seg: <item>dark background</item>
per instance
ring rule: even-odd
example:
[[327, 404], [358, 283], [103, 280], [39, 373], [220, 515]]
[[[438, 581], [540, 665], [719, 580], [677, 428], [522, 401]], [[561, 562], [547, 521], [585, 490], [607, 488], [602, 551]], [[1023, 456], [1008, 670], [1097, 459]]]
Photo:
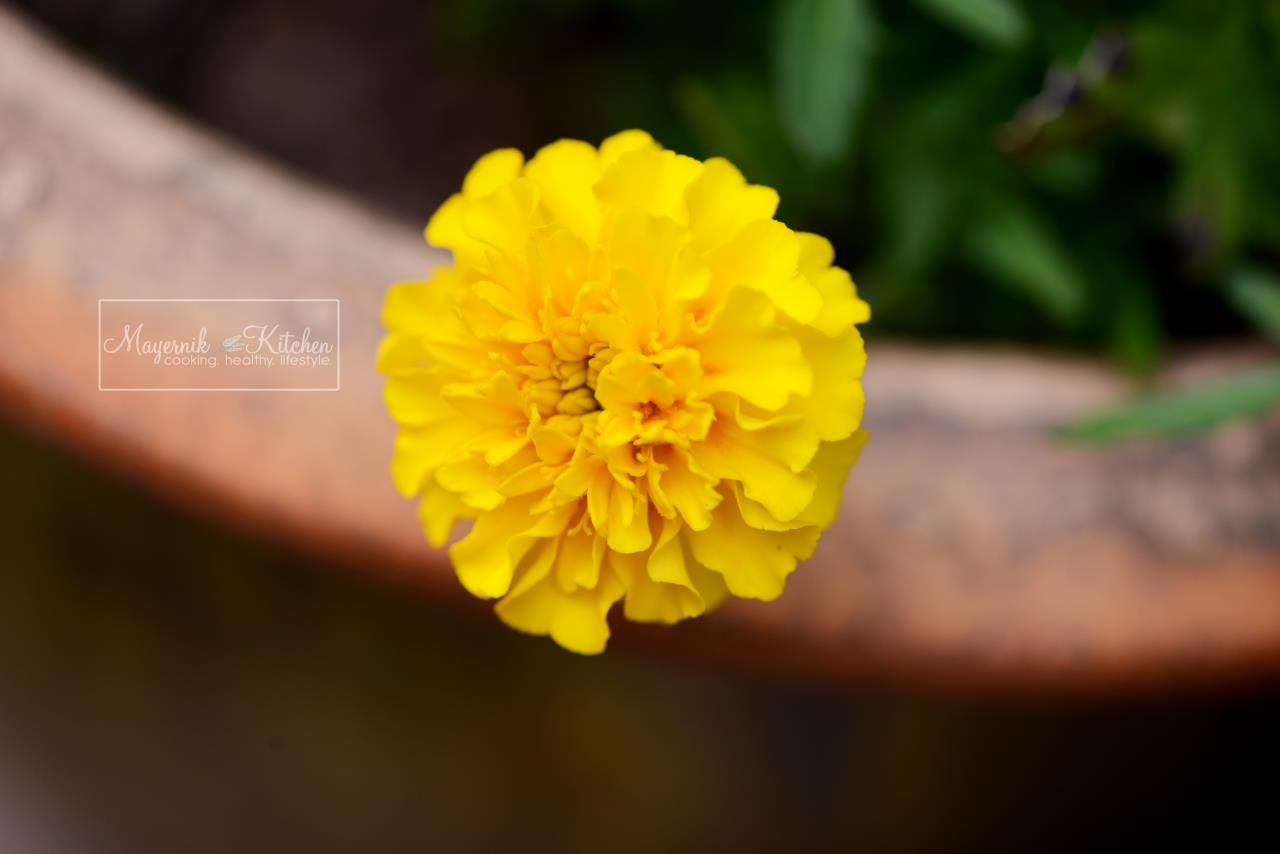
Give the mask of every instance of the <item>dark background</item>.
[[1120, 850], [1192, 843], [1210, 850], [1270, 850], [1275, 837], [1278, 699], [1273, 686], [1125, 698], [944, 696], [883, 685], [853, 690], [705, 670], [619, 648], [594, 659], [570, 655], [548, 643], [444, 612], [343, 572], [307, 564], [200, 523], [7, 429], [0, 432], [0, 528], [7, 556], [0, 577], [0, 850], [16, 852], [491, 850], [539, 851], [858, 850], [867, 851]]

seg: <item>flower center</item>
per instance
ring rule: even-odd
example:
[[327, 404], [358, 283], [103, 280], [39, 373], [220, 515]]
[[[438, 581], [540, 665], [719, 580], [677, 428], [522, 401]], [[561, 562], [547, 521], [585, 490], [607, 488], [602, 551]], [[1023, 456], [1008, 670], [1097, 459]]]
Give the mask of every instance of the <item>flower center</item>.
[[601, 409], [595, 395], [596, 384], [601, 370], [612, 358], [612, 350], [602, 349], [587, 357], [565, 359], [563, 348], [544, 344], [533, 344], [524, 348], [523, 353], [529, 364], [521, 369], [526, 378], [521, 390], [543, 418], [549, 419], [556, 415], [580, 417]]

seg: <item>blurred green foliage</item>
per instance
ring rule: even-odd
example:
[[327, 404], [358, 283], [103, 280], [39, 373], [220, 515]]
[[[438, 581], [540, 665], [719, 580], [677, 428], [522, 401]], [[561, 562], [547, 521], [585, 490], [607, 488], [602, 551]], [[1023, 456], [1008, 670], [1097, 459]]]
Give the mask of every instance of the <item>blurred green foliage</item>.
[[622, 127], [643, 126], [669, 146], [697, 156], [726, 155], [753, 181], [778, 188], [787, 224], [830, 236], [874, 308], [874, 330], [920, 336], [997, 339], [1102, 351], [1140, 380], [1157, 368], [1168, 339], [1280, 330], [1280, 285], [1269, 271], [1280, 267], [1280, 0], [1031, 3], [1026, 0], [781, 0], [727, 4], [664, 0], [536, 0], [517, 6], [496, 0], [464, 0], [455, 6], [450, 42], [484, 61], [517, 41], [551, 43], [573, 118], [565, 132], [599, 136]]
[[1135, 402], [1067, 426], [1060, 432], [1065, 438], [1090, 442], [1109, 442], [1142, 437], [1178, 437], [1196, 433], [1232, 418], [1260, 414], [1280, 401], [1280, 367], [1268, 367], [1241, 373], [1226, 379], [1186, 389], [1152, 395]]

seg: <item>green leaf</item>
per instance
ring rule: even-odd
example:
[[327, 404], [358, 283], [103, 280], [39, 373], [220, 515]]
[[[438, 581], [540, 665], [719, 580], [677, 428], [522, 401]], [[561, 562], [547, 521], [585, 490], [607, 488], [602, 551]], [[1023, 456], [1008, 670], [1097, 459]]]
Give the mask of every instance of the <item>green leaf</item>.
[[1019, 6], [1011, 0], [916, 0], [917, 5], [947, 24], [964, 32], [976, 40], [991, 45], [1001, 47], [1013, 47], [1022, 43], [1027, 33], [1027, 22]]
[[880, 178], [883, 188], [885, 219], [888, 233], [885, 247], [890, 264], [897, 276], [915, 276], [929, 269], [944, 248], [955, 188], [947, 179], [945, 167], [938, 163], [931, 152], [904, 148], [896, 157], [885, 160]]
[[1280, 343], [1280, 278], [1269, 272], [1254, 268], [1244, 268], [1236, 271], [1228, 280], [1228, 294], [1234, 306], [1269, 337]]
[[1112, 355], [1129, 374], [1142, 377], [1151, 375], [1158, 366], [1163, 346], [1163, 336], [1154, 289], [1141, 273], [1129, 273], [1127, 281], [1114, 283], [1115, 298], [1110, 313], [1108, 332], [1108, 344]]
[[865, 0], [784, 0], [777, 30], [775, 84], [781, 121], [791, 141], [811, 162], [828, 164], [841, 158], [850, 146], [856, 117], [867, 90], [875, 23]]
[[1059, 431], [1062, 437], [1083, 442], [1102, 443], [1142, 437], [1181, 437], [1201, 431], [1227, 420], [1257, 415], [1280, 403], [1280, 367], [1259, 369], [1184, 389], [1146, 397], [1068, 426]]
[[969, 235], [969, 251], [974, 260], [1003, 284], [1031, 299], [1047, 314], [1063, 325], [1069, 325], [1079, 318], [1084, 308], [1086, 288], [1083, 276], [1047, 224], [1029, 210], [1013, 205], [999, 207], [976, 224]]

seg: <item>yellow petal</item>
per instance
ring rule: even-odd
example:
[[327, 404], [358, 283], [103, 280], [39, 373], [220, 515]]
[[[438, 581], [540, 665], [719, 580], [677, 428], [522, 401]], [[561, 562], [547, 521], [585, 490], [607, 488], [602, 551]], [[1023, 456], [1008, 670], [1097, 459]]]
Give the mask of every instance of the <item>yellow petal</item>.
[[393, 419], [405, 425], [421, 425], [457, 417], [457, 412], [441, 395], [443, 383], [439, 377], [430, 371], [415, 369], [402, 371], [388, 378], [384, 388], [384, 400]]
[[822, 444], [810, 465], [818, 475], [817, 486], [809, 505], [792, 519], [785, 521], [777, 520], [764, 505], [747, 497], [738, 484], [730, 484], [744, 521], [752, 527], [772, 531], [786, 531], [811, 526], [824, 530], [833, 523], [837, 515], [850, 469], [857, 459], [867, 439], [866, 431], [860, 430], [842, 441]]
[[523, 535], [539, 520], [529, 513], [534, 501], [527, 496], [508, 500], [502, 505], [478, 516], [472, 529], [467, 536], [450, 548], [450, 555], [458, 576], [464, 587], [475, 596], [482, 598], [495, 598], [507, 594], [516, 566], [536, 541], [533, 537]]
[[446, 543], [455, 524], [460, 518], [469, 517], [473, 511], [469, 511], [457, 496], [434, 482], [428, 481], [424, 486], [419, 504], [419, 519], [430, 543], [439, 548]]
[[426, 426], [418, 427], [404, 426], [398, 431], [395, 441], [391, 464], [392, 479], [397, 489], [408, 498], [419, 493], [427, 476], [444, 464], [460, 459], [467, 454], [474, 437], [471, 426], [461, 419], [446, 419]]
[[812, 385], [811, 369], [798, 342], [775, 322], [775, 315], [764, 297], [751, 291], [736, 289], [730, 293], [726, 303], [696, 347], [701, 353], [704, 376], [703, 391], [708, 395], [721, 391], [728, 392], [765, 409], [779, 409], [791, 395], [808, 395]]
[[844, 486], [852, 467], [860, 455], [868, 440], [867, 430], [859, 430], [840, 442], [823, 443], [811, 464], [814, 470], [819, 473], [819, 483], [810, 505], [800, 514], [799, 518], [822, 529], [829, 527], [836, 518], [844, 491]]
[[793, 519], [811, 502], [817, 482], [817, 475], [806, 467], [819, 447], [816, 434], [811, 426], [800, 422], [769, 427], [754, 431], [743, 430], [728, 418], [716, 422], [707, 441], [693, 446], [692, 453], [697, 463], [714, 478], [741, 481], [746, 495], [763, 504], [776, 519], [783, 522]]
[[[693, 585], [686, 571], [683, 550], [679, 536], [672, 536], [646, 559], [646, 555], [613, 555], [611, 561], [627, 590], [624, 606], [624, 614], [628, 619], [639, 622], [656, 622], [670, 624], [704, 613], [706, 607], [701, 595]], [[678, 577], [676, 581], [661, 580], [658, 575]]]
[[801, 273], [807, 275], [811, 275], [819, 273], [830, 267], [834, 259], [834, 249], [830, 241], [825, 238], [815, 234], [804, 232], [796, 232], [799, 248], [798, 266]]
[[576, 447], [576, 438], [562, 431], [549, 426], [538, 426], [530, 429], [529, 436], [539, 458], [545, 463], [552, 465], [558, 465], [566, 463], [570, 460]]
[[464, 178], [463, 185], [463, 195], [469, 199], [477, 199], [490, 194], [513, 181], [519, 174], [524, 161], [521, 152], [513, 148], [503, 148], [487, 153], [478, 160]]
[[467, 199], [459, 192], [450, 196], [430, 218], [424, 232], [425, 239], [431, 245], [443, 248], [452, 248], [460, 246], [471, 240], [462, 225], [463, 215], [467, 207]]
[[554, 308], [562, 315], [570, 314], [578, 301], [579, 295], [591, 279], [590, 264], [591, 254], [587, 244], [567, 230], [539, 231], [532, 235], [526, 250], [528, 256], [530, 274], [540, 287], [541, 292], [549, 295], [553, 301]]
[[406, 281], [393, 284], [387, 291], [384, 297], [381, 312], [382, 323], [390, 330], [414, 332], [420, 334], [429, 331], [428, 317], [433, 307], [431, 299], [431, 285], [424, 281]]
[[560, 140], [539, 150], [526, 167], [526, 173], [539, 187], [540, 203], [546, 210], [549, 219], [563, 225], [581, 239], [591, 242], [597, 240], [600, 224], [600, 214], [593, 188], [600, 175], [600, 165], [597, 150], [587, 143], [575, 140]]
[[638, 209], [625, 210], [618, 218], [608, 244], [609, 263], [614, 269], [628, 271], [644, 288], [660, 313], [677, 308], [685, 301], [697, 298], [705, 292], [710, 280], [710, 271], [700, 256], [689, 248], [688, 231], [669, 219], [650, 215]]
[[632, 129], [622, 131], [609, 137], [602, 142], [599, 150], [602, 167], [611, 165], [622, 155], [635, 150], [656, 148], [657, 146], [650, 134], [641, 130]]
[[479, 510], [487, 510], [495, 508], [505, 500], [505, 496], [498, 490], [501, 480], [495, 469], [486, 462], [482, 455], [472, 455], [462, 460], [442, 466], [436, 473], [436, 480], [443, 487], [457, 494], [464, 505]]
[[664, 516], [674, 516], [677, 512], [687, 525], [694, 530], [701, 530], [711, 524], [711, 511], [722, 501], [722, 494], [715, 488], [718, 480], [699, 467], [687, 451], [673, 446], [666, 446], [658, 451], [654, 458], [661, 464], [661, 469], [653, 469], [649, 478], [649, 492], [654, 504]]
[[797, 334], [812, 365], [814, 382], [809, 396], [793, 399], [783, 411], [796, 414], [813, 427], [822, 440], [830, 442], [845, 439], [860, 425], [864, 407], [864, 396], [861, 378], [866, 359], [861, 337], [855, 327], [849, 326], [841, 335], [829, 337], [807, 330], [799, 330]]
[[784, 225], [773, 220], [763, 219], [748, 223], [729, 240], [707, 255], [711, 276], [710, 299], [722, 299], [732, 288], [747, 287], [765, 294], [784, 313], [802, 323], [808, 323], [816, 317], [822, 307], [822, 296], [815, 286], [798, 272], [799, 242], [795, 234]]
[[567, 593], [558, 587], [549, 574], [528, 589], [504, 598], [495, 607], [496, 614], [508, 625], [523, 632], [538, 635], [548, 635], [563, 648], [582, 654], [597, 654], [603, 651], [610, 635], [607, 619], [608, 611], [624, 592], [622, 585], [611, 573], [603, 577], [594, 589], [583, 588]]
[[724, 501], [716, 509], [713, 523], [703, 531], [691, 531], [687, 535], [694, 556], [700, 563], [722, 575], [729, 591], [737, 596], [768, 601], [777, 598], [783, 591], [786, 578], [794, 569], [798, 559], [808, 558], [816, 544], [820, 531], [815, 526], [784, 532], [764, 531], [748, 526], [743, 520], [734, 501]]
[[833, 267], [807, 277], [821, 297], [821, 307], [812, 320], [812, 325], [827, 335], [836, 335], [846, 331], [853, 325], [870, 321], [870, 308], [867, 303], [859, 298], [849, 274], [841, 268]]
[[652, 290], [630, 270], [621, 269], [614, 272], [615, 295], [618, 301], [619, 317], [626, 324], [630, 334], [622, 346], [638, 349], [645, 348], [656, 332], [658, 316], [658, 309]]
[[470, 200], [462, 214], [462, 226], [468, 237], [495, 249], [509, 262], [520, 257], [521, 253], [529, 238], [533, 212], [537, 202], [537, 188], [530, 180], [521, 178], [504, 186], [489, 195], [476, 200]]
[[616, 215], [635, 209], [656, 217], [666, 217], [680, 223], [686, 222], [687, 216], [684, 194], [690, 183], [702, 170], [702, 164], [694, 159], [656, 148], [638, 148], [621, 155], [606, 170], [595, 188], [596, 197], [605, 210]]
[[686, 196], [689, 213], [689, 223], [696, 245], [702, 250], [713, 249], [733, 237], [750, 222], [773, 219], [779, 201], [776, 191], [764, 186], [748, 185], [739, 171], [725, 159], [713, 158], [705, 162], [703, 172], [687, 187]]
[[647, 499], [638, 492], [615, 486], [612, 491], [608, 519], [607, 535], [609, 548], [619, 553], [636, 553], [648, 549], [653, 540], [649, 524]]
[[389, 374], [404, 371], [413, 371], [420, 370], [430, 365], [431, 361], [428, 347], [420, 337], [390, 333], [380, 341], [376, 357], [376, 368], [380, 373]]
[[562, 538], [554, 569], [556, 584], [566, 593], [581, 588], [593, 589], [598, 583], [606, 550], [603, 546], [603, 538], [583, 532], [569, 534]]

